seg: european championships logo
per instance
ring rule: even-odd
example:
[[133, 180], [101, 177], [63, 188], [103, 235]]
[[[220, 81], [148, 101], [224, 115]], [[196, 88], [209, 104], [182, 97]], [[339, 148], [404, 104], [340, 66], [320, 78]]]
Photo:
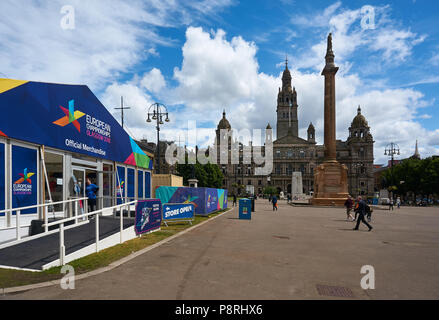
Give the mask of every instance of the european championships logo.
[[25, 170], [24, 168], [24, 172], [19, 174], [22, 177], [13, 184], [21, 184], [25, 181], [29, 183], [30, 185], [32, 182], [30, 178], [36, 173], [26, 172], [28, 171], [27, 167]]
[[80, 124], [77, 120], [85, 116], [85, 113], [84, 113], [80, 111], [75, 111], [75, 109], [74, 100], [70, 100], [69, 103], [69, 109], [67, 109], [62, 106], [60, 106], [60, 107], [65, 114], [65, 116], [64, 117], [53, 122], [55, 124], [59, 126], [64, 127], [72, 123], [78, 131], [79, 133], [80, 131]]
[[30, 171], [29, 173], [27, 167], [23, 172], [23, 173], [18, 174], [21, 178], [16, 181], [13, 186], [13, 191], [14, 195], [30, 195], [32, 192], [32, 181], [30, 178], [36, 174], [31, 172]]

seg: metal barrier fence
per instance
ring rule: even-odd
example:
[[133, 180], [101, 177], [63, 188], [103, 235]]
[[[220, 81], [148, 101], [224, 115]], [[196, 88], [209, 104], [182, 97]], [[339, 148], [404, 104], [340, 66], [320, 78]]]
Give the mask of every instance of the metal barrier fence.
[[118, 205], [108, 208], [103, 208], [93, 212], [89, 213], [85, 213], [74, 217], [68, 218], [53, 222], [44, 224], [45, 228], [51, 227], [52, 226], [59, 225], [59, 243], [60, 247], [59, 252], [60, 266], [64, 265], [65, 251], [65, 240], [64, 235], [65, 227], [64, 229], [65, 223], [72, 221], [76, 221], [81, 218], [87, 218], [87, 219], [91, 216], [95, 216], [95, 240], [96, 252], [99, 252], [99, 219], [100, 215], [102, 215], [104, 211], [113, 211], [114, 215], [119, 208], [120, 214], [120, 243], [123, 243], [123, 226], [124, 216], [122, 211], [125, 206], [129, 213], [131, 209], [131, 205], [136, 205], [139, 200], [134, 200], [134, 201]]
[[[73, 202], [76, 208], [80, 201], [84, 201], [88, 198], [76, 198], [78, 199], [73, 199], [57, 202], [53, 202], [42, 204], [24, 207], [18, 208], [5, 209], [0, 211], [0, 215], [4, 213], [4, 217], [6, 222], [5, 224], [6, 228], [1, 228], [0, 230], [6, 230], [16, 228], [16, 238], [17, 239], [13, 240], [14, 244], [22, 239], [20, 229], [24, 227], [29, 227], [29, 226], [21, 224], [21, 219], [22, 217], [21, 212], [25, 210], [36, 209], [38, 210], [43, 209], [44, 211], [44, 221], [46, 226], [44, 232], [45, 234], [49, 231], [47, 226], [48, 222], [49, 211], [49, 207], [56, 205], [60, 205], [68, 204], [72, 205]], [[12, 228], [10, 223], [12, 218], [15, 211], [16, 226]], [[31, 238], [31, 236], [26, 239]]]

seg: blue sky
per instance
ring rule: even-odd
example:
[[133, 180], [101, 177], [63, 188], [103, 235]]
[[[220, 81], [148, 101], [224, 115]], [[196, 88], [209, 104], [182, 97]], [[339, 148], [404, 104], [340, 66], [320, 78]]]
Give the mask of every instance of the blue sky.
[[[383, 148], [392, 140], [400, 145], [403, 156], [411, 156], [418, 138], [422, 157], [439, 153], [438, 103], [439, 69], [439, 53], [438, 2], [433, 0], [363, 1], [242, 1], [228, 0], [180, 1], [89, 1], [73, 0], [68, 2], [75, 10], [75, 29], [63, 30], [59, 24], [64, 16], [60, 11], [66, 2], [62, 0], [46, 1], [17, 1], [3, 0], [0, 5], [0, 76], [39, 81], [87, 84], [119, 120], [120, 114], [112, 109], [119, 104], [121, 94], [132, 109], [127, 112], [126, 124], [133, 136], [155, 141], [155, 130], [144, 122], [146, 107], [157, 100], [169, 106], [172, 122], [163, 129], [163, 137], [170, 139], [183, 139], [188, 120], [196, 120], [199, 128], [199, 144], [209, 144], [224, 107], [233, 128], [250, 129], [265, 128], [268, 121], [275, 126], [276, 96], [286, 54], [298, 94], [300, 134], [303, 138], [311, 120], [316, 127], [318, 143], [323, 143], [323, 78], [320, 74], [323, 65], [327, 33], [333, 32], [336, 63], [341, 68], [337, 77], [337, 139], [346, 139], [349, 126], [360, 104], [375, 137], [376, 162], [384, 163]], [[365, 17], [365, 6], [373, 8], [375, 29], [364, 28], [361, 22]]]

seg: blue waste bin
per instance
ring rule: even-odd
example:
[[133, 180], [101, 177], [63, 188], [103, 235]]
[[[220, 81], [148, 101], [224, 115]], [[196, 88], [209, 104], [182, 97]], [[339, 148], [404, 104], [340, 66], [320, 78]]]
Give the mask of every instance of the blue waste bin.
[[251, 200], [249, 199], [240, 199], [239, 202], [239, 219], [247, 220], [251, 220], [251, 215], [252, 209]]

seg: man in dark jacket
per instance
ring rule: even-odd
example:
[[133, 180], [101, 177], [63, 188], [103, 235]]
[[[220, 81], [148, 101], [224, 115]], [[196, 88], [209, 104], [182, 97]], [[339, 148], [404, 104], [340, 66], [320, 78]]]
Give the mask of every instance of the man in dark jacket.
[[373, 229], [371, 225], [365, 220], [366, 208], [366, 204], [360, 195], [358, 198], [358, 215], [359, 215], [357, 220], [356, 227], [352, 230], [358, 230], [359, 228], [360, 222], [363, 222], [369, 229], [370, 232]]

